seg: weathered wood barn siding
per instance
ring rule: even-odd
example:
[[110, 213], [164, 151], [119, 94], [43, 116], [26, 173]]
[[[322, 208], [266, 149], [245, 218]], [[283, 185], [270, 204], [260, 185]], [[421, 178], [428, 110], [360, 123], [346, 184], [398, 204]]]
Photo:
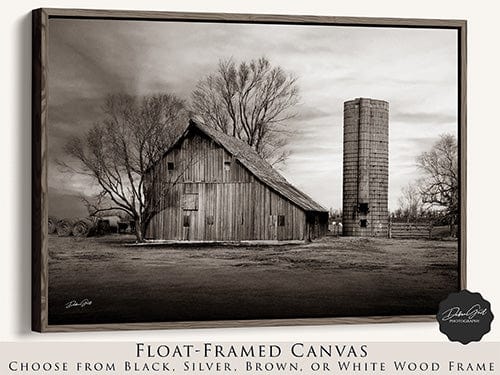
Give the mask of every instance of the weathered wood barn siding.
[[320, 215], [322, 220], [312, 213], [306, 212], [298, 206], [261, 182], [234, 156], [197, 128], [194, 128], [158, 162], [150, 173], [156, 173], [160, 184], [152, 188], [152, 196], [162, 200], [161, 205], [162, 211], [153, 218], [145, 237], [152, 239], [216, 241], [263, 240], [293, 240], [319, 237], [327, 233], [327, 216]]

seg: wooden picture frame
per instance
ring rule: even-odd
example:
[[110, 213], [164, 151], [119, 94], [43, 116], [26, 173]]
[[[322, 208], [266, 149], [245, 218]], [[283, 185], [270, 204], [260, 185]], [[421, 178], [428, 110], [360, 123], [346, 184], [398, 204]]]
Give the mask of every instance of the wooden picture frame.
[[[162, 12], [110, 10], [58, 9], [43, 8], [32, 11], [32, 62], [32, 260], [32, 330], [40, 332], [53, 332], [187, 328], [206, 328], [300, 325], [315, 325], [408, 322], [429, 322], [435, 319], [434, 315], [361, 316], [351, 317], [276, 319], [221, 320], [170, 322], [120, 323], [90, 324], [48, 324], [48, 307], [50, 303], [48, 292], [49, 288], [48, 214], [48, 163], [47, 159], [48, 147], [48, 71], [50, 67], [48, 63], [48, 42], [50, 35], [48, 26], [51, 19], [62, 19], [161, 21], [191, 22], [273, 24], [288, 25], [345, 26], [432, 29], [451, 29], [457, 31], [458, 50], [457, 73], [458, 95], [457, 99], [458, 115], [459, 173], [460, 177], [459, 192], [460, 205], [459, 214], [458, 255], [459, 289], [466, 288], [466, 131], [467, 109], [466, 93], [467, 85], [467, 22], [462, 20], [404, 19], [381, 18], [284, 15]], [[186, 198], [185, 204], [197, 208], [198, 203]]]

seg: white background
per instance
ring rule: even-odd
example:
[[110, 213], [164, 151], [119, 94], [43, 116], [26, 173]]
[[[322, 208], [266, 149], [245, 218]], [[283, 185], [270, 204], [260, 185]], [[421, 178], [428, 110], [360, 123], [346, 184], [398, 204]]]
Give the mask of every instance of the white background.
[[30, 214], [31, 102], [31, 10], [40, 7], [56, 7], [178, 11], [228, 12], [389, 17], [468, 19], [468, 203], [467, 207], [468, 223], [468, 290], [481, 292], [492, 304], [492, 309], [497, 318], [484, 341], [500, 341], [498, 322], [500, 318], [500, 236], [499, 164], [500, 132], [498, 87], [500, 87], [499, 8], [494, 1], [421, 0], [407, 1], [388, 0], [326, 1], [281, 1], [255, 0], [247, 2], [230, 0], [186, 0], [166, 1], [98, 0], [46, 1], [18, 0], [4, 2], [1, 29], [1, 125], [0, 150], [3, 180], [0, 189], [1, 224], [0, 263], [0, 341], [46, 340], [61, 341], [127, 340], [166, 341], [356, 341], [446, 341], [446, 337], [438, 331], [437, 323], [389, 324], [374, 325], [219, 329], [88, 333], [56, 334], [38, 334], [30, 332]]

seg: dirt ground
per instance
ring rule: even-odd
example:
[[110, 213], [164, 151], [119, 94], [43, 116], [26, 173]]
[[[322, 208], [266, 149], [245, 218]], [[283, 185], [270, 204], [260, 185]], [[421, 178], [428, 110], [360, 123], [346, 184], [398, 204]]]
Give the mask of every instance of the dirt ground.
[[[103, 237], [79, 238], [49, 236], [49, 324], [61, 324], [203, 320], [248, 319], [421, 314], [435, 314], [439, 304], [449, 293], [458, 289], [458, 253], [456, 241], [400, 240], [369, 238], [328, 237], [309, 244], [291, 244], [278, 246], [222, 245], [203, 245], [127, 246], [134, 238], [126, 235], [112, 235]], [[79, 306], [67, 307], [72, 300]], [[80, 303], [87, 300], [92, 304]]]

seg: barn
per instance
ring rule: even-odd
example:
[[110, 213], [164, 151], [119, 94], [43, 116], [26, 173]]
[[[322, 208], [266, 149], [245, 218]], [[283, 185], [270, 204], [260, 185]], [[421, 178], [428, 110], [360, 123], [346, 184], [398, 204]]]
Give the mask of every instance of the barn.
[[328, 212], [308, 196], [293, 186], [247, 144], [233, 137], [209, 127], [190, 121], [184, 132], [164, 154], [162, 158], [149, 169], [146, 178], [148, 197], [160, 207], [159, 213], [153, 217], [146, 232], [146, 239], [200, 241], [289, 240], [306, 240], [318, 238], [325, 235], [328, 229]]

